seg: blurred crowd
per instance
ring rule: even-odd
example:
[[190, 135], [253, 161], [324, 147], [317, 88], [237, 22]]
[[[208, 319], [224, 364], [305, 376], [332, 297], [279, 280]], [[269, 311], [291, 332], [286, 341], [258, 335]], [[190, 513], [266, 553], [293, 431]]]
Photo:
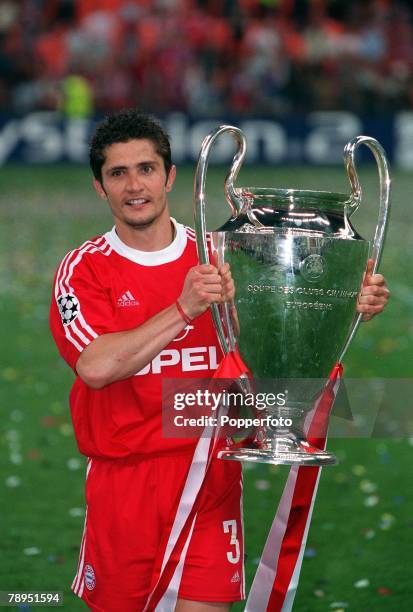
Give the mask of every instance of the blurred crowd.
[[308, 111], [346, 109], [363, 114], [384, 114], [413, 107], [413, 2], [408, 0], [119, 0], [0, 0], [0, 112], [24, 113], [35, 110], [60, 110], [70, 116], [84, 117], [133, 105], [155, 112], [178, 111], [207, 116], [252, 114], [266, 116]]

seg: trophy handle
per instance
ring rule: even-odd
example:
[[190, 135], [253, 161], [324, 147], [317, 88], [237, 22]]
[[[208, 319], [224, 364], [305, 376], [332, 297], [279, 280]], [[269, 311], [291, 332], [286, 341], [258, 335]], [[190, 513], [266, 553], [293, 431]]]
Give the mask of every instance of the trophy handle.
[[[380, 186], [380, 198], [379, 205], [378, 220], [369, 257], [374, 260], [373, 271], [373, 275], [377, 270], [380, 260], [387, 227], [390, 205], [390, 200], [391, 182], [388, 163], [384, 149], [378, 141], [371, 137], [361, 135], [355, 138], [348, 143], [344, 150], [344, 161], [352, 189], [352, 198], [358, 207], [362, 196], [362, 191], [355, 164], [355, 155], [356, 151], [360, 145], [364, 144], [369, 147], [375, 158], [378, 167]], [[354, 320], [344, 347], [339, 360], [341, 362], [357, 330], [363, 315], [359, 313]]]
[[[223, 124], [206, 136], [202, 143], [195, 175], [194, 188], [194, 214], [197, 250], [200, 263], [205, 265], [210, 263], [207, 241], [205, 217], [205, 208], [206, 204], [205, 191], [206, 175], [211, 148], [217, 138], [228, 131], [233, 136], [237, 143], [238, 147], [233, 159], [231, 168], [225, 179], [224, 192], [231, 209], [234, 218], [239, 215], [242, 209], [242, 203], [234, 188], [234, 183], [246, 153], [246, 139], [244, 133], [238, 128]], [[235, 340], [232, 333], [228, 343], [223, 326], [218, 306], [215, 302], [211, 307], [212, 315], [222, 350], [226, 354], [235, 347]], [[228, 321], [228, 307], [225, 312]]]

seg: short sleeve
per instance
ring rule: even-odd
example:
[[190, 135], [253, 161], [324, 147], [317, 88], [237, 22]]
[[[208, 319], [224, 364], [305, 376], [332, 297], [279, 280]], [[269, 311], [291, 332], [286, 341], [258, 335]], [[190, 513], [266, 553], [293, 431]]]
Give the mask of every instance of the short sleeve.
[[[114, 324], [114, 310], [109, 291], [105, 289], [96, 272], [96, 266], [92, 265], [91, 260], [92, 254], [78, 250], [70, 253], [63, 259], [57, 271], [54, 279], [50, 313], [50, 323], [51, 331], [59, 351], [67, 363], [75, 370], [76, 363], [82, 351], [99, 335], [115, 331]], [[93, 254], [94, 259], [103, 257], [104, 253]]]

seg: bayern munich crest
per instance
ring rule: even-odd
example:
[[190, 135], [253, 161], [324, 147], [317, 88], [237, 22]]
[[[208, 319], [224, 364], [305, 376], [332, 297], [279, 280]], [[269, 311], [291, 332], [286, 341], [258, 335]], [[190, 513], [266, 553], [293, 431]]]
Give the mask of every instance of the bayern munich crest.
[[90, 564], [86, 564], [85, 566], [84, 573], [84, 581], [86, 586], [88, 590], [92, 590], [96, 587], [96, 582], [95, 573], [93, 568]]
[[57, 298], [57, 301], [59, 309], [63, 324], [66, 325], [70, 324], [77, 317], [79, 313], [79, 303], [76, 297], [70, 294], [65, 294], [67, 295], [62, 295]]

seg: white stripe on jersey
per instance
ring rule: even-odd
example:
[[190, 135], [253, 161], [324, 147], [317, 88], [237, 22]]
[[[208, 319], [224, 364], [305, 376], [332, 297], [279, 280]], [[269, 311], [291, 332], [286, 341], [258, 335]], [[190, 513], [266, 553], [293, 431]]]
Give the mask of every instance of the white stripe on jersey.
[[[87, 517], [88, 508], [86, 507], [84, 526], [79, 556], [77, 571], [75, 577], [71, 586], [72, 590], [81, 598], [81, 593], [79, 592], [79, 588], [80, 582], [82, 578], [84, 562], [85, 550], [86, 539]], [[86, 471], [86, 481], [92, 466], [92, 459], [88, 459]], [[80, 591], [83, 592], [83, 587]]]
[[87, 507], [86, 509], [85, 516], [84, 529], [82, 537], [80, 552], [79, 554], [78, 569], [72, 584], [71, 587], [74, 593], [80, 597], [79, 587], [81, 586], [82, 580], [84, 562], [85, 550], [86, 539], [87, 517]]
[[[66, 286], [69, 293], [74, 291], [70, 284], [70, 281], [73, 274], [75, 268], [82, 258], [85, 252], [87, 252], [90, 254], [100, 251], [102, 254], [106, 255], [110, 254], [111, 248], [107, 242], [106, 244], [92, 247], [93, 248], [87, 247], [78, 253], [77, 257], [70, 263], [69, 269], [66, 278], [61, 282]], [[108, 249], [109, 246], [109, 252], [104, 252], [104, 249]]]
[[85, 252], [89, 249], [97, 246], [104, 241], [103, 237], [99, 237], [96, 241], [87, 241], [78, 248], [71, 251], [65, 256], [60, 265], [56, 276], [55, 293], [56, 299], [60, 294], [64, 294], [66, 290], [63, 284], [65, 280], [67, 272], [67, 267], [69, 262], [71, 258], [80, 252]]
[[68, 340], [74, 345], [79, 352], [83, 352], [82, 351], [85, 347], [77, 342], [76, 340], [71, 334], [68, 328], [68, 326], [64, 326], [65, 335]]
[[[77, 249], [68, 253], [61, 263], [56, 276], [55, 291], [56, 300], [61, 295], [71, 293], [75, 293], [70, 284], [70, 280], [73, 274], [75, 267], [81, 260], [85, 253], [94, 253], [98, 251], [107, 256], [111, 253], [112, 249], [103, 236], [94, 241], [87, 241]], [[71, 324], [63, 326], [66, 337], [76, 348], [80, 353], [91, 341], [91, 339], [96, 339], [98, 335], [86, 321], [80, 310], [78, 316]]]
[[[77, 319], [70, 324], [71, 331], [72, 330], [77, 335], [79, 339], [83, 341], [84, 345], [88, 345], [90, 343], [90, 339], [86, 336], [84, 334], [82, 330], [77, 327], [76, 323]], [[80, 318], [80, 317], [81, 316], [77, 317]]]

